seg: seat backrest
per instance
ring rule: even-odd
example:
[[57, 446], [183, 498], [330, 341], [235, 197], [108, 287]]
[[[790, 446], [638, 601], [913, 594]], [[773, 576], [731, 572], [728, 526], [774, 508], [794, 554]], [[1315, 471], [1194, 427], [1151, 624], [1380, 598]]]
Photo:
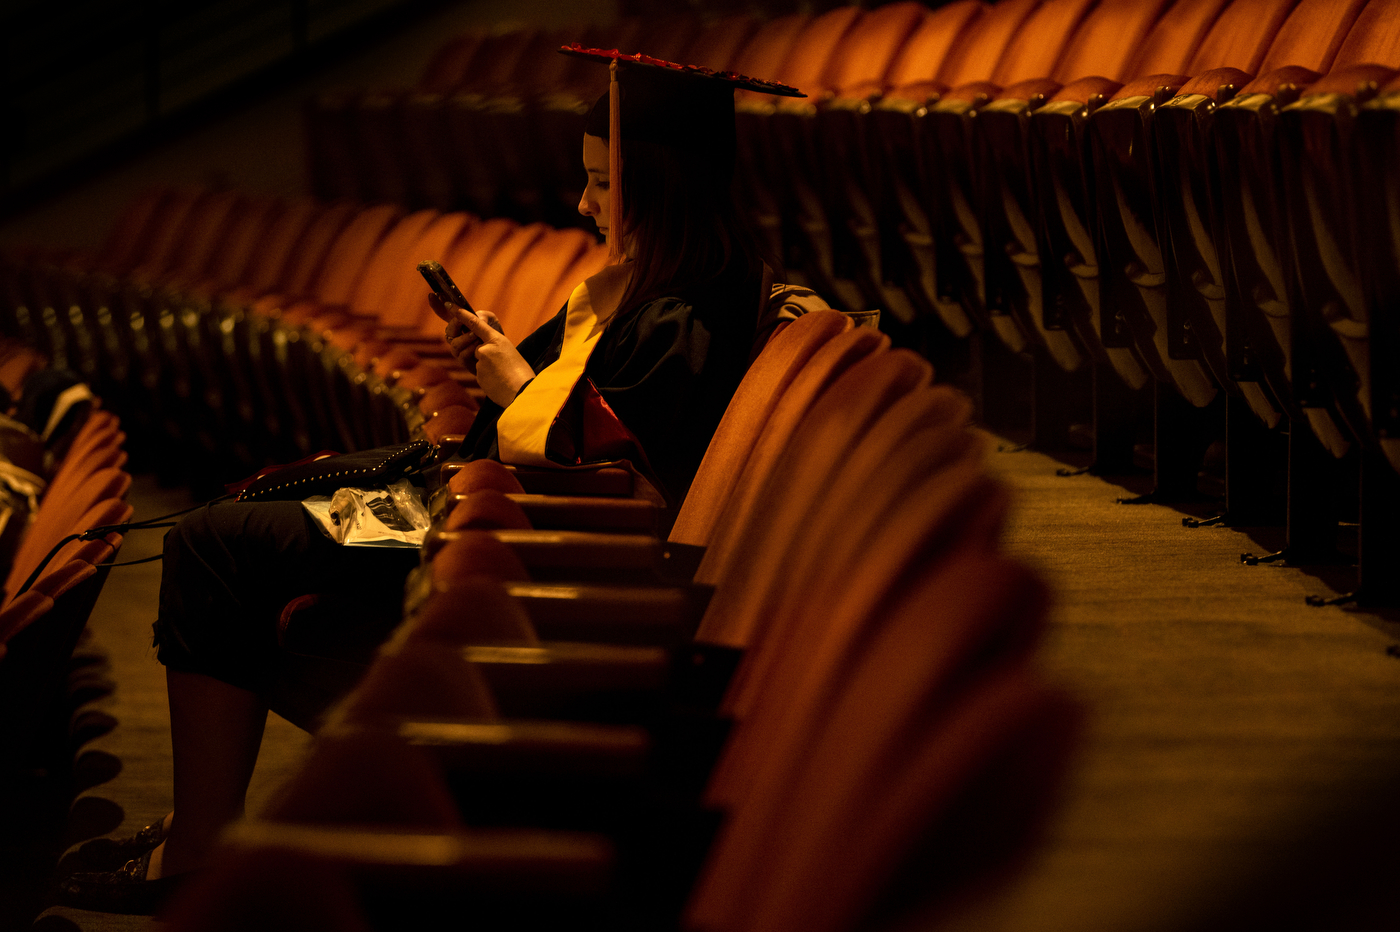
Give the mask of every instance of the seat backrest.
[[476, 53], [486, 41], [486, 33], [481, 30], [474, 30], [450, 39], [436, 50], [417, 82], [417, 89], [427, 93], [445, 93], [459, 85], [471, 67]]
[[770, 339], [749, 368], [731, 400], [708, 447], [668, 538], [675, 543], [706, 546], [761, 432], [787, 388], [817, 351], [834, 337], [851, 329], [850, 317], [834, 312], [813, 312], [799, 318]]
[[315, 207], [314, 202], [307, 200], [303, 204], [313, 212], [303, 220], [299, 212], [286, 218], [270, 236], [256, 264], [261, 269], [253, 286], [256, 293], [277, 292], [293, 296], [303, 296], [311, 292], [332, 249], [343, 232], [359, 213], [359, 206], [347, 200], [321, 208]]
[[[72, 495], [58, 501], [46, 501], [41, 506], [15, 557], [5, 584], [6, 598], [11, 598], [47, 555], [64, 537], [95, 527], [123, 521], [130, 515], [131, 509], [123, 500], [131, 484], [131, 475], [117, 469], [103, 469], [94, 473], [83, 482]], [[63, 563], [71, 556], [67, 551], [83, 543], [75, 540], [58, 552], [53, 562]]]
[[[837, 690], [809, 741], [791, 741], [773, 749], [771, 772], [782, 772], [731, 817], [713, 851], [706, 880], [726, 872], [735, 883], [719, 884], [729, 920], [710, 926], [738, 932], [830, 932], [866, 926], [868, 915], [911, 855], [936, 845], [955, 877], [920, 885], [951, 900], [985, 874], [1005, 867], [1039, 823], [1062, 773], [1078, 718], [1074, 703], [1038, 685], [1025, 660], [1025, 644], [1035, 638], [1045, 615], [1045, 589], [1024, 566], [982, 555], [969, 555], [920, 580], [916, 591], [893, 606], [863, 648], [845, 661]], [[979, 830], [960, 837], [958, 825], [980, 818]], [[992, 819], [1002, 795], [1007, 818]], [[976, 813], [958, 811], [971, 802]]]
[[832, 86], [828, 79], [842, 56], [842, 48], [845, 38], [865, 14], [859, 7], [844, 6], [831, 9], [810, 20], [790, 48], [774, 79], [793, 86], [813, 97], [821, 96], [822, 91]]
[[1301, 0], [1278, 31], [1259, 70], [1260, 75], [1287, 66], [1300, 66], [1322, 74], [1330, 69], [1336, 56], [1367, 0]]
[[1273, 40], [1296, 5], [1298, 0], [1233, 0], [1221, 14], [1187, 65], [1185, 72], [1192, 75], [1218, 68], [1234, 68], [1251, 75], [1257, 74]]
[[463, 211], [437, 215], [395, 261], [384, 269], [384, 287], [372, 305], [363, 308], [377, 315], [381, 323], [391, 327], [403, 327], [417, 325], [433, 315], [427, 303], [428, 288], [416, 268], [418, 262], [427, 259], [440, 259], [477, 219]]
[[[858, 446], [849, 450], [836, 471], [814, 473], [822, 486], [813, 506], [796, 522], [780, 515], [782, 490], [770, 488], [764, 521], [789, 528], [786, 550], [771, 555], [765, 568], [742, 567], [734, 578], [753, 588], [753, 594], [735, 602], [740, 589], [716, 593], [715, 622], [727, 626], [732, 641], [783, 645], [805, 637], [803, 617], [850, 600], [879, 600], [918, 561], [958, 545], [991, 548], [995, 543], [1008, 503], [1006, 492], [989, 477], [982, 459], [982, 446], [967, 425], [972, 409], [966, 398], [946, 386], [913, 391], [890, 405], [882, 418], [867, 427]], [[783, 650], [764, 647], [745, 662], [731, 682], [724, 701], [725, 712], [741, 719], [749, 715], [771, 681]], [[794, 476], [804, 478], [813, 474], [794, 452], [784, 462]]]
[[112, 227], [94, 259], [94, 267], [115, 275], [123, 274], [139, 264], [152, 238], [163, 223], [166, 212], [173, 203], [174, 192], [166, 188], [149, 188], [127, 205]]
[[196, 282], [202, 279], [228, 234], [242, 213], [246, 196], [231, 190], [210, 192], [191, 215], [187, 228], [166, 272], [167, 278], [184, 283]]
[[311, 293], [312, 297], [326, 304], [350, 304], [363, 274], [380, 242], [406, 212], [399, 205], [385, 204], [368, 207], [360, 211], [343, 229], [328, 252]]
[[274, 230], [277, 223], [286, 211], [286, 206], [278, 197], [250, 196], [244, 199], [239, 215], [229, 229], [219, 247], [210, 258], [203, 273], [203, 280], [214, 292], [234, 288], [244, 283], [249, 276], [251, 262], [265, 239]]
[[1133, 76], [1129, 68], [1138, 49], [1166, 10], [1169, 0], [1102, 0], [1081, 24], [1050, 76], [1063, 83], [1090, 76], [1104, 77], [1121, 82]]
[[521, 330], [530, 333], [555, 316], [565, 304], [577, 285], [598, 272], [607, 264], [608, 248], [595, 240], [588, 244], [550, 290], [542, 292], [533, 323], [525, 326], [523, 316]]
[[921, 3], [905, 1], [886, 5], [867, 12], [844, 37], [825, 77], [826, 90], [840, 93], [853, 88], [883, 87], [901, 49], [923, 22], [928, 11]]
[[355, 312], [365, 314], [376, 314], [404, 282], [403, 269], [417, 262], [416, 244], [440, 214], [436, 209], [424, 209], [402, 216], [390, 227], [370, 253], [348, 302]]
[[974, 81], [990, 81], [1012, 42], [1028, 19], [1040, 5], [1041, 0], [1003, 0], [994, 4], [976, 21], [975, 28], [967, 36], [965, 42], [952, 50], [940, 73], [940, 80], [952, 88]]
[[546, 224], [537, 223], [518, 227], [498, 245], [477, 276], [470, 292], [463, 286], [464, 295], [476, 307], [496, 313], [508, 337], [517, 342], [527, 336], [529, 332], [520, 332], [520, 323], [505, 318], [500, 312], [506, 306], [505, 297], [511, 289], [532, 287], [532, 283], [517, 276], [517, 269], [521, 266], [523, 258], [548, 231]]
[[[39, 620], [53, 608], [53, 600], [44, 593], [31, 590], [8, 602], [0, 612], [0, 645], [5, 644], [18, 633]], [[3, 654], [0, 654], [0, 668], [4, 662]]]
[[495, 311], [479, 300], [476, 290], [483, 269], [498, 249], [520, 225], [514, 221], [506, 218], [492, 218], [478, 223], [468, 228], [460, 238], [450, 246], [448, 252], [440, 261], [463, 292], [465, 298], [476, 307]]
[[1025, 80], [1049, 77], [1055, 73], [1056, 65], [1064, 55], [1079, 26], [1089, 14], [1094, 5], [1094, 0], [1046, 0], [1020, 26], [997, 65], [991, 81], [1004, 87]]
[[933, 81], [939, 78], [956, 45], [960, 40], [966, 41], [973, 35], [978, 21], [989, 7], [981, 0], [958, 0], [934, 10], [927, 10], [923, 18], [903, 45], [888, 71], [886, 81], [889, 86], [896, 88], [915, 83]]
[[1333, 69], [1363, 64], [1377, 64], [1395, 68], [1400, 67], [1400, 0], [1370, 0], [1359, 14], [1333, 62]]
[[[716, 523], [703, 560], [695, 575], [698, 582], [717, 584], [728, 577], [732, 566], [751, 545], [746, 536], [750, 531], [752, 516], [762, 500], [779, 461], [812, 406], [818, 403], [828, 386], [859, 361], [888, 347], [888, 338], [866, 328], [856, 328], [828, 339], [797, 372], [768, 418]], [[716, 603], [712, 601], [711, 610], [697, 635], [698, 639], [736, 646], [743, 645], [744, 625], [734, 623], [722, 612], [715, 612]]]
[[[538, 327], [546, 313], [551, 314], [559, 309], [549, 303], [565, 275], [596, 241], [592, 235], [580, 229], [556, 230], [551, 229], [533, 243], [522, 257], [513, 284], [505, 290], [496, 313], [502, 321], [510, 320], [515, 331], [522, 338]], [[571, 289], [578, 281], [569, 282]]]
[[758, 28], [758, 22], [749, 14], [738, 14], [719, 19], [706, 25], [688, 49], [686, 63], [721, 71], [732, 69], [733, 63]]
[[[882, 417], [905, 397], [927, 386], [932, 372], [925, 362], [908, 351], [875, 352], [853, 364], [825, 390], [786, 439], [780, 456], [768, 471], [750, 509], [737, 517], [745, 523], [721, 557], [727, 557], [714, 580], [718, 588], [695, 637], [742, 648], [752, 645], [775, 620], [792, 614], [788, 609], [821, 581], [817, 576], [799, 574], [794, 566], [840, 545], [839, 539], [811, 534], [813, 518], [831, 505], [831, 486], [849, 467], [849, 461]], [[827, 562], [827, 570], [845, 573]]]
[[59, 495], [67, 494], [65, 490], [71, 483], [99, 466], [94, 466], [94, 460], [104, 455], [104, 451], [120, 448], [125, 438], [116, 416], [109, 412], [98, 410], [89, 414], [54, 473], [45, 494], [51, 494], [55, 488], [59, 488]]
[[1127, 77], [1138, 77], [1156, 74], [1183, 74], [1189, 65], [1191, 57], [1201, 45], [1230, 0], [1177, 0], [1166, 13], [1159, 18], [1151, 31], [1139, 45], [1136, 53], [1126, 70]]
[[[761, 26], [735, 57], [733, 68], [736, 72], [765, 80], [777, 80], [781, 67], [811, 18], [809, 13], [792, 13], [769, 21]], [[751, 92], [737, 91], [736, 101], [762, 97]]]
[[147, 241], [147, 247], [144, 254], [132, 256], [135, 261], [134, 267], [123, 271], [138, 272], [145, 277], [155, 277], [164, 274], [171, 266], [189, 230], [192, 219], [197, 217], [201, 203], [209, 194], [201, 189], [173, 191], [166, 202], [156, 225]]
[[69, 591], [97, 573], [97, 567], [88, 561], [57, 556], [41, 573], [31, 588], [42, 592], [56, 601]]

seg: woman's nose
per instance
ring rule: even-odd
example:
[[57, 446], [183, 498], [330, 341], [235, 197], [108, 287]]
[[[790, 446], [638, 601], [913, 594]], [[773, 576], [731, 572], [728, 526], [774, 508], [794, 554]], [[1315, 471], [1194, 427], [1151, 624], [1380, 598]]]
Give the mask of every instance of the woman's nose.
[[579, 213], [584, 216], [593, 216], [597, 211], [597, 205], [585, 192], [581, 198], [577, 208]]

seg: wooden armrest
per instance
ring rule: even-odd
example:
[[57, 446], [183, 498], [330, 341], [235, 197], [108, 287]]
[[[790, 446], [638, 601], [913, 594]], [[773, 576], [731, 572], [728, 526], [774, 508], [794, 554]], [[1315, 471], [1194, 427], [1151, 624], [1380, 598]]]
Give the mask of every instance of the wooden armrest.
[[[633, 481], [631, 473], [618, 467], [604, 467], [587, 470], [557, 470], [505, 464], [505, 468], [512, 473], [527, 495], [565, 497], [601, 497], [631, 499], [633, 495]], [[453, 473], [465, 466], [465, 461], [443, 463], [443, 482], [448, 481]]]
[[601, 835], [529, 829], [462, 829], [448, 832], [399, 830], [381, 825], [327, 825], [289, 824], [247, 820], [234, 823], [223, 836], [222, 843], [234, 849], [278, 850], [342, 866], [359, 879], [397, 877], [420, 889], [433, 889], [453, 896], [540, 893], [592, 894], [603, 890], [612, 874], [614, 857], [612, 844]]
[[713, 593], [713, 587], [700, 585], [672, 586], [626, 586], [508, 583], [505, 589], [525, 610], [540, 637], [544, 639], [674, 647], [691, 641]]
[[1252, 76], [1238, 69], [1226, 67], [1209, 70], [1198, 75], [1181, 85], [1177, 92], [1178, 96], [1193, 96], [1198, 95], [1214, 99], [1218, 103], [1223, 103], [1232, 98], [1238, 91], [1252, 80]]
[[1188, 79], [1186, 76], [1178, 75], [1157, 74], [1138, 77], [1126, 83], [1113, 94], [1113, 101], [1133, 100], [1144, 97], [1159, 100], [1170, 99]]
[[[535, 528], [550, 529], [596, 531], [634, 531], [639, 533], [656, 534], [662, 509], [652, 502], [643, 499], [527, 494], [509, 494], [508, 498], [520, 506]], [[459, 501], [467, 496], [455, 496]]]
[[476, 645], [459, 648], [463, 657], [478, 668], [496, 700], [504, 718], [567, 719], [594, 721], [633, 721], [654, 719], [660, 710], [671, 679], [672, 655], [663, 648], [590, 644], [570, 642], [551, 642], [537, 646]]
[[[404, 742], [427, 749], [450, 772], [484, 774], [524, 774], [547, 773], [568, 778], [584, 776], [634, 776], [642, 770], [652, 743], [647, 730], [637, 726], [571, 722], [517, 720], [496, 722], [447, 718], [439, 719], [402, 718], [390, 723], [377, 723], [375, 727], [388, 726]], [[337, 726], [322, 733], [332, 735], [366, 726]]]
[[[490, 532], [498, 540], [512, 547], [523, 564], [530, 570], [619, 570], [652, 571], [659, 569], [662, 551], [661, 542], [656, 536], [637, 534], [610, 534], [573, 531], [495, 530]], [[428, 533], [424, 543], [424, 554], [430, 560], [442, 546], [468, 532], [436, 530]]]
[[1065, 85], [1055, 92], [1052, 101], [1072, 101], [1086, 104], [1099, 98], [1108, 99], [1122, 87], [1120, 83], [1106, 78], [1098, 77], [1085, 77]]
[[633, 483], [631, 474], [623, 469], [615, 467], [605, 467], [593, 470], [554, 470], [531, 467], [507, 465], [527, 493], [555, 495], [602, 496], [629, 497], [633, 494]]

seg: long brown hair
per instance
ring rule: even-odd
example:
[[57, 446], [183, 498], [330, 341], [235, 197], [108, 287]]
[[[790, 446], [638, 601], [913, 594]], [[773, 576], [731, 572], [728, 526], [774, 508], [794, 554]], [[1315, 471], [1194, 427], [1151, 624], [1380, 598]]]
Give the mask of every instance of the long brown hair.
[[622, 182], [624, 232], [633, 258], [633, 271], [619, 307], [619, 314], [652, 300], [701, 286], [722, 276], [743, 281], [757, 279], [766, 256], [738, 208], [734, 190], [734, 137], [722, 135], [701, 145], [679, 148], [642, 140], [624, 140]]

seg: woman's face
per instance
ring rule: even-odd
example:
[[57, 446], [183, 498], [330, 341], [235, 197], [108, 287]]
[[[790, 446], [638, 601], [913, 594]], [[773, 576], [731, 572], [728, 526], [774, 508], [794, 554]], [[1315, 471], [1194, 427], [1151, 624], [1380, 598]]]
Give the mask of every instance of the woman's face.
[[583, 138], [583, 161], [587, 176], [587, 183], [578, 207], [580, 214], [594, 218], [600, 232], [610, 241], [611, 232], [608, 227], [609, 209], [609, 151], [607, 141], [601, 137], [585, 134]]

